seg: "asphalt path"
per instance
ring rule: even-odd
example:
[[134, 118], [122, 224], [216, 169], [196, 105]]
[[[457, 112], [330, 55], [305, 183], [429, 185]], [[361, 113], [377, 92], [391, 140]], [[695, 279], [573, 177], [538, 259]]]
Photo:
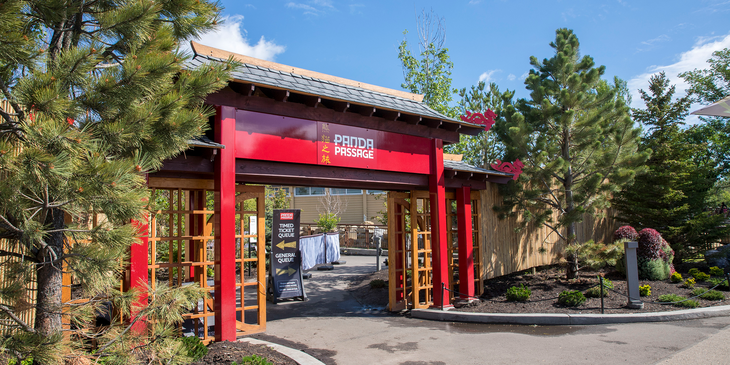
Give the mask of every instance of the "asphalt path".
[[268, 324], [265, 336], [267, 340], [295, 347], [306, 347], [311, 354], [324, 353], [328, 356], [324, 361], [329, 364], [394, 364], [413, 365], [460, 364], [655, 364], [730, 364], [730, 317], [672, 322], [581, 326], [530, 326], [471, 324], [425, 321], [385, 312], [382, 308], [371, 308], [363, 306], [346, 291], [347, 285], [361, 275], [375, 270], [375, 257], [347, 256], [342, 259], [348, 262], [330, 271], [312, 271], [314, 277], [304, 281], [309, 301], [294, 301], [267, 305]]

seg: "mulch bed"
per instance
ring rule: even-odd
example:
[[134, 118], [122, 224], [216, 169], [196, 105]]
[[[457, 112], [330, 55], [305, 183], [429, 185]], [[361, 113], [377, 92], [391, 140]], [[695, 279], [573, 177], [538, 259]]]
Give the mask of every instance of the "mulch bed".
[[[557, 298], [563, 290], [578, 290], [583, 292], [590, 287], [598, 285], [598, 275], [602, 273], [614, 283], [614, 291], [604, 298], [604, 314], [627, 313], [642, 313], [680, 310], [688, 308], [655, 303], [662, 294], [675, 294], [690, 298], [692, 289], [684, 288], [678, 283], [672, 283], [668, 280], [662, 281], [654, 281], [640, 280], [640, 285], [651, 285], [651, 296], [641, 298], [644, 303], [644, 308], [639, 310], [626, 308], [627, 300], [626, 296], [627, 292], [625, 278], [620, 274], [612, 270], [596, 271], [581, 271], [577, 279], [565, 280], [565, 268], [560, 266], [536, 268], [534, 275], [531, 270], [486, 280], [484, 293], [480, 296], [479, 301], [467, 304], [457, 304], [455, 310], [465, 312], [490, 313], [600, 313], [600, 298], [588, 298], [586, 302], [577, 307], [565, 307], [557, 304]], [[388, 288], [374, 289], [369, 286], [370, 281], [377, 279], [388, 281], [388, 274], [386, 269], [366, 276], [358, 283], [351, 285], [348, 289], [361, 304], [375, 308], [386, 308], [388, 303]], [[533, 292], [527, 302], [508, 302], [505, 293], [510, 286], [526, 285]], [[701, 307], [705, 307], [730, 304], [730, 298], [722, 301], [711, 301], [695, 297]], [[691, 277], [687, 273], [691, 265], [681, 265], [676, 268], [685, 279]], [[699, 281], [694, 288], [710, 288], [709, 283]], [[700, 265], [699, 269], [707, 273], [707, 268]], [[725, 292], [726, 296], [730, 297], [730, 293]]]
[[[640, 280], [640, 285], [651, 285], [651, 296], [640, 298], [644, 303], [644, 309], [627, 309], [627, 291], [625, 278], [621, 274], [614, 271], [581, 271], [577, 279], [565, 280], [565, 268], [558, 266], [538, 268], [534, 274], [530, 271], [503, 276], [485, 281], [485, 290], [479, 301], [456, 308], [457, 311], [487, 313], [591, 313], [600, 314], [601, 298], [588, 298], [586, 302], [577, 307], [565, 307], [557, 304], [557, 298], [563, 290], [578, 290], [583, 292], [589, 288], [598, 285], [598, 275], [602, 273], [614, 283], [614, 290], [604, 300], [604, 310], [606, 314], [660, 312], [687, 309], [678, 306], [655, 303], [662, 294], [676, 294], [686, 298], [691, 296], [692, 289], [682, 287], [680, 283], [672, 283], [668, 280], [662, 281]], [[520, 286], [522, 283], [533, 291], [528, 302], [508, 302], [505, 293], [510, 286]], [[712, 301], [696, 298], [700, 307], [705, 307], [730, 304], [730, 300]], [[678, 269], [684, 278], [692, 277], [687, 274], [689, 267], [683, 267]], [[710, 288], [709, 283], [701, 282], [696, 284], [695, 288]]]
[[270, 362], [276, 365], [297, 365], [297, 363], [290, 358], [280, 353], [265, 345], [257, 345], [244, 342], [233, 342], [226, 341], [222, 342], [215, 342], [208, 345], [208, 354], [198, 361], [190, 365], [206, 365], [221, 364], [228, 365], [234, 362], [241, 363], [242, 358], [246, 356], [255, 355], [265, 358]]

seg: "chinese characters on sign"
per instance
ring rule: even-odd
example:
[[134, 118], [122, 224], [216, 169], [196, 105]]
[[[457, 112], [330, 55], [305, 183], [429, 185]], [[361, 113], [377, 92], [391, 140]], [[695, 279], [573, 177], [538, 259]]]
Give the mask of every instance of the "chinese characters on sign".
[[346, 166], [350, 167], [369, 168], [375, 166], [377, 132], [371, 130], [320, 122], [318, 125], [318, 164], [323, 165]]

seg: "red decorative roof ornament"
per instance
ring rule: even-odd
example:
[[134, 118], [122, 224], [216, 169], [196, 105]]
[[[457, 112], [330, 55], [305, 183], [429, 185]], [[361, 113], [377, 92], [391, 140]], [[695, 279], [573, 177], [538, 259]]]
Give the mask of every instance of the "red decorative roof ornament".
[[490, 165], [493, 169], [502, 172], [510, 173], [514, 174], [513, 180], [517, 180], [522, 172], [524, 166], [522, 162], [517, 158], [513, 163], [507, 162], [503, 162], [497, 158], [496, 163]]
[[488, 109], [483, 113], [472, 113], [467, 111], [465, 117], [464, 115], [460, 116], [460, 119], [465, 122], [482, 125], [486, 126], [485, 127], [485, 131], [487, 131], [492, 127], [495, 122], [496, 114], [492, 110]]

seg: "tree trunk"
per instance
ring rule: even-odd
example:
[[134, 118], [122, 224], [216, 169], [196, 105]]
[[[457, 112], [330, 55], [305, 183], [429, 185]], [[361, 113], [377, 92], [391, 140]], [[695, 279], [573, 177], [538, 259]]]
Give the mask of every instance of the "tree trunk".
[[[575, 208], [575, 206], [572, 189], [573, 185], [573, 181], [570, 151], [570, 133], [568, 129], [563, 130], [562, 156], [568, 165], [567, 169], [564, 175], [564, 187], [566, 203], [565, 214], [570, 217]], [[567, 257], [568, 263], [566, 271], [566, 277], [569, 279], [576, 279], [579, 268], [577, 255], [572, 254]], [[566, 231], [567, 245], [569, 246], [575, 244], [576, 229], [574, 221], [571, 221], [566, 224], [567, 232]]]
[[[45, 242], [49, 246], [40, 250], [37, 256], [39, 262], [37, 270], [37, 289], [35, 329], [44, 336], [50, 336], [62, 330], [61, 310], [62, 306], [62, 261], [64, 237], [63, 232], [56, 232], [48, 235]], [[64, 211], [57, 209], [51, 209], [45, 221], [47, 227], [54, 230], [60, 230], [64, 228]]]
[[[579, 270], [579, 265], [578, 258], [576, 254], [572, 254], [567, 257], [568, 263], [566, 272], [566, 276], [568, 279], [572, 279], [576, 278]], [[567, 225], [567, 244], [571, 245], [575, 244], [576, 226], [576, 222], [572, 222]]]

